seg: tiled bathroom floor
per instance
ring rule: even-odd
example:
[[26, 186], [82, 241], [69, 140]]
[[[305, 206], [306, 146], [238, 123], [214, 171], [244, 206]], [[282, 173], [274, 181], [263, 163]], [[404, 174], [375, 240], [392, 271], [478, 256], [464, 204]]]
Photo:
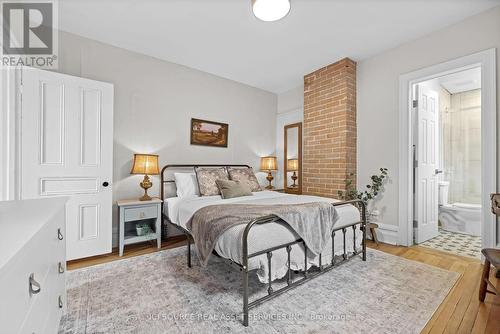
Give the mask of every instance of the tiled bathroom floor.
[[444, 230], [440, 228], [438, 236], [418, 245], [422, 246], [427, 247], [439, 250], [453, 253], [458, 255], [472, 257], [480, 259], [481, 252], [481, 237], [471, 236], [471, 235], [449, 232]]

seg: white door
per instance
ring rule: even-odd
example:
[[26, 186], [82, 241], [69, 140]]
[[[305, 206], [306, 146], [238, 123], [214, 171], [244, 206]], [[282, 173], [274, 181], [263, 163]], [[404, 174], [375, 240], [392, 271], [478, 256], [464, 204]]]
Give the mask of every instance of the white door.
[[112, 252], [112, 193], [113, 99], [113, 84], [106, 83], [26, 67], [22, 71], [21, 87], [22, 101], [21, 105], [20, 150], [21, 166], [20, 195], [22, 199], [52, 196], [70, 196], [66, 211], [66, 233], [67, 259], [69, 260]]
[[438, 236], [438, 170], [439, 166], [438, 157], [438, 138], [439, 112], [438, 93], [423, 85], [417, 85], [416, 97], [418, 97], [416, 110], [417, 114], [416, 162], [415, 175], [415, 200], [416, 202], [415, 219], [417, 223], [417, 230], [415, 236], [417, 244]]

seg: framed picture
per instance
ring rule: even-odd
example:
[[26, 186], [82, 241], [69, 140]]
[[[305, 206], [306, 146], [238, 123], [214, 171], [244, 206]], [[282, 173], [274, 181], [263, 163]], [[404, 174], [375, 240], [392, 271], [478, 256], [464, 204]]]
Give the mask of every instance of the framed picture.
[[191, 118], [191, 145], [199, 145], [221, 147], [227, 147], [228, 143], [228, 124], [204, 120]]

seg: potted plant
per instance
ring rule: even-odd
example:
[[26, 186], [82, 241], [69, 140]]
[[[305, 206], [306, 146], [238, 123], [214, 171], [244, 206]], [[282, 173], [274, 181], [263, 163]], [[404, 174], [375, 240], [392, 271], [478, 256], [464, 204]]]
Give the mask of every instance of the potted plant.
[[144, 236], [148, 234], [152, 233], [151, 227], [147, 224], [143, 223], [141, 224], [137, 224], [136, 226], [136, 230], [137, 236]]
[[388, 168], [379, 168], [379, 174], [370, 176], [371, 183], [366, 185], [366, 189], [363, 191], [358, 191], [353, 183], [352, 179], [354, 175], [352, 172], [349, 176], [345, 181], [346, 189], [344, 190], [339, 190], [338, 193], [339, 198], [343, 200], [349, 200], [358, 199], [362, 200], [367, 208], [367, 220], [370, 221], [378, 216], [378, 211], [374, 210], [368, 212], [368, 207], [369, 201], [374, 199], [383, 192], [384, 189], [383, 186], [388, 177]]

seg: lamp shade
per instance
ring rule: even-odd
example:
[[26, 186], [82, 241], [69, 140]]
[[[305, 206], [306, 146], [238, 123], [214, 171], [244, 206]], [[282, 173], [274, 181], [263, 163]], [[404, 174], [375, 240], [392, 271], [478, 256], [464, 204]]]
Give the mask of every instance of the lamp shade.
[[298, 159], [288, 159], [287, 162], [287, 170], [290, 171], [298, 171]]
[[261, 158], [261, 162], [260, 169], [266, 171], [272, 171], [277, 170], [277, 162], [276, 157], [272, 156], [266, 156], [268, 157], [263, 157]]
[[130, 174], [132, 174], [158, 175], [159, 173], [158, 159], [158, 155], [144, 154], [134, 154], [133, 166]]

